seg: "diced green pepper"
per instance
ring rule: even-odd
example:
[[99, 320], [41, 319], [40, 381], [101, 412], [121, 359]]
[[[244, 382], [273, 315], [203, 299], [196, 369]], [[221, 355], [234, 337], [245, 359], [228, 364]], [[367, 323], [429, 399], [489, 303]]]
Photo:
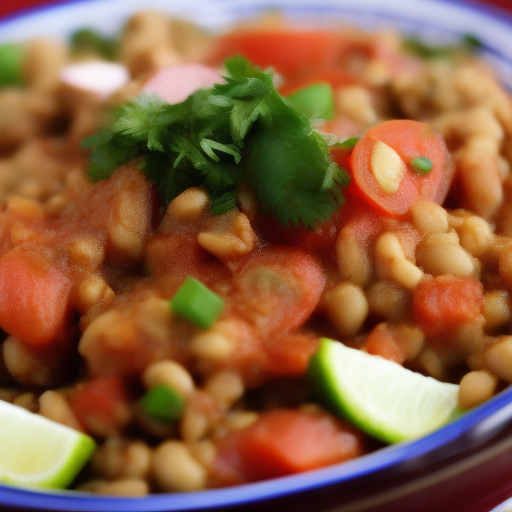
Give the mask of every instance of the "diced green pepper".
[[207, 330], [213, 324], [223, 311], [225, 305], [224, 300], [196, 279], [188, 276], [170, 303], [172, 310], [178, 315], [188, 320], [197, 326]]
[[23, 60], [25, 53], [25, 45], [18, 43], [9, 43], [7, 44], [0, 45], [0, 88], [12, 86], [20, 86], [24, 84], [23, 69]]
[[328, 83], [318, 83], [303, 88], [287, 96], [287, 100], [294, 106], [301, 111], [310, 119], [315, 119], [332, 120], [334, 117], [334, 102], [332, 86]]
[[185, 404], [184, 398], [175, 390], [165, 385], [161, 385], [147, 391], [142, 398], [140, 402], [143, 411], [151, 418], [163, 424], [169, 425], [175, 422], [182, 414]]

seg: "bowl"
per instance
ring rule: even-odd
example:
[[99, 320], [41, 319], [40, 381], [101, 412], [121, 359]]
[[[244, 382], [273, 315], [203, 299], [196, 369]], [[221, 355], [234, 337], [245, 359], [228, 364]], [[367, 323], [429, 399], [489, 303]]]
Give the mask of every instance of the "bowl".
[[[193, 493], [158, 494], [140, 498], [126, 498], [97, 496], [75, 491], [39, 492], [0, 484], [0, 509], [88, 512], [124, 511], [128, 512], [237, 511], [356, 512], [418, 512], [435, 510], [441, 512], [484, 512], [498, 506], [512, 495], [512, 386], [489, 401], [465, 414], [462, 418], [418, 440], [396, 444], [342, 464], [302, 474], [224, 489], [209, 490]], [[277, 8], [293, 19], [325, 23], [336, 19], [368, 29], [389, 27], [432, 41], [449, 43], [470, 32], [483, 43], [483, 54], [508, 89], [512, 90], [512, 16], [476, 2], [429, 0], [387, 1], [369, 0], [274, 0], [271, 4], [266, 0], [189, 0], [185, 3], [177, 0], [81, 0], [32, 10], [0, 21], [0, 43], [27, 39], [34, 35], [68, 36], [80, 27], [91, 26], [106, 34], [113, 34], [131, 13], [148, 7], [189, 19], [211, 30], [221, 30], [238, 21], [262, 12], [269, 7]]]

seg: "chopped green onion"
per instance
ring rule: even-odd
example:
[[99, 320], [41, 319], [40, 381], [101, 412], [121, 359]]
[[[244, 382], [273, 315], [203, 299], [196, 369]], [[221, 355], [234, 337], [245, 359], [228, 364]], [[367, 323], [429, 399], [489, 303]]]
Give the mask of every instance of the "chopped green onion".
[[421, 175], [425, 175], [429, 173], [432, 169], [433, 165], [432, 161], [428, 158], [424, 156], [413, 158], [410, 162], [411, 165], [416, 172]]
[[347, 151], [351, 151], [355, 146], [360, 139], [360, 137], [358, 136], [351, 136], [353, 137], [348, 137], [348, 138], [335, 144], [335, 147]]
[[188, 276], [170, 303], [172, 310], [178, 315], [188, 320], [197, 326], [207, 330], [222, 313], [225, 304], [223, 299], [209, 289], [196, 279]]
[[18, 43], [10, 43], [6, 44], [0, 45], [0, 87], [19, 86], [24, 85], [23, 68], [23, 61], [25, 53], [25, 46]]
[[287, 96], [287, 100], [294, 106], [301, 111], [310, 119], [315, 119], [332, 120], [334, 117], [334, 102], [332, 86], [328, 83], [318, 83], [303, 88]]
[[165, 385], [161, 385], [147, 391], [141, 399], [140, 404], [143, 410], [148, 416], [157, 421], [164, 424], [173, 424], [181, 415], [185, 405], [185, 400], [177, 391]]

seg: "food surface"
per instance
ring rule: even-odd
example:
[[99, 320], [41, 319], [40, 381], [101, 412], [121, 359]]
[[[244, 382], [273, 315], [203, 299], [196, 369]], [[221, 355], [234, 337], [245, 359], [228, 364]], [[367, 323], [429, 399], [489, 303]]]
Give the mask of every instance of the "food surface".
[[[389, 443], [422, 436], [489, 399], [512, 382], [511, 292], [512, 286], [512, 152], [512, 99], [479, 55], [479, 42], [469, 35], [453, 46], [431, 47], [389, 31], [370, 33], [346, 26], [321, 29], [294, 26], [274, 13], [215, 36], [189, 23], [149, 11], [138, 13], [110, 40], [84, 27], [66, 43], [42, 38], [0, 48], [0, 399], [63, 425], [71, 452], [83, 443], [91, 460], [53, 461], [58, 485], [70, 483], [61, 470], [69, 462], [79, 473], [71, 488], [103, 494], [139, 496], [154, 492], [183, 492], [236, 485], [307, 471], [361, 457]], [[29, 484], [0, 467], [0, 481], [42, 486], [44, 478]], [[24, 419], [0, 401], [0, 413], [17, 424]]]

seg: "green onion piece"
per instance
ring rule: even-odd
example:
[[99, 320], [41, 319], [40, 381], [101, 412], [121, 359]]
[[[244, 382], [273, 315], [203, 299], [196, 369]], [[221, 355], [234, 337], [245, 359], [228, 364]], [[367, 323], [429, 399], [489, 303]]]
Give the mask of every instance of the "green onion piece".
[[185, 400], [177, 391], [165, 385], [161, 385], [147, 391], [141, 399], [140, 404], [144, 412], [153, 419], [163, 424], [173, 424], [181, 415], [185, 405]]
[[197, 326], [207, 330], [222, 313], [225, 304], [223, 299], [203, 285], [200, 281], [188, 276], [185, 281], [178, 290], [176, 294], [170, 303], [172, 310], [178, 315], [188, 320]]
[[413, 158], [410, 162], [411, 165], [416, 172], [421, 175], [426, 175], [432, 170], [433, 166], [432, 161], [428, 158], [424, 156]]
[[23, 61], [25, 53], [25, 46], [18, 43], [10, 43], [6, 44], [0, 45], [0, 87], [21, 86], [24, 84], [23, 69]]
[[348, 138], [335, 144], [335, 147], [347, 151], [347, 152], [352, 150], [360, 139], [360, 137], [358, 136], [351, 136], [353, 137], [348, 137]]
[[334, 117], [334, 100], [332, 86], [328, 83], [318, 83], [303, 88], [287, 96], [286, 99], [294, 106], [301, 111], [310, 119], [315, 119], [332, 120]]

